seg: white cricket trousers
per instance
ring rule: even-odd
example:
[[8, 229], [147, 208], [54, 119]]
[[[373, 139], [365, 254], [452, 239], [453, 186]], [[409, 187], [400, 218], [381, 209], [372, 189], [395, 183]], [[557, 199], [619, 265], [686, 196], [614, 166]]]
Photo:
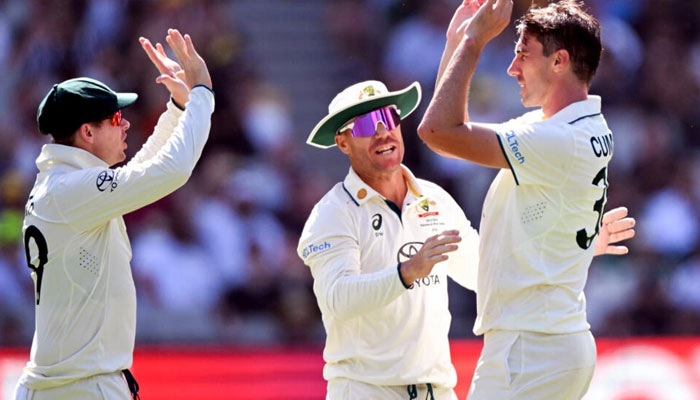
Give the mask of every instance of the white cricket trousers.
[[471, 385], [467, 400], [508, 400], [512, 399], [525, 400], [576, 400], [584, 397], [592, 379], [596, 361], [596, 348], [594, 339], [590, 331], [567, 334], [544, 334], [531, 332], [494, 330], [486, 333], [484, 337], [484, 344]]
[[[431, 400], [431, 395], [426, 384], [409, 385], [391, 386], [378, 386], [347, 379], [333, 379], [328, 382], [326, 400], [344, 400], [373, 399], [390, 400]], [[432, 386], [433, 400], [457, 400], [457, 397], [452, 388], [437, 387]]]
[[121, 371], [112, 373], [96, 375], [70, 383], [66, 385], [44, 390], [34, 390], [30, 389], [25, 386], [18, 384], [15, 390], [14, 400], [129, 400], [131, 397], [127, 384]]

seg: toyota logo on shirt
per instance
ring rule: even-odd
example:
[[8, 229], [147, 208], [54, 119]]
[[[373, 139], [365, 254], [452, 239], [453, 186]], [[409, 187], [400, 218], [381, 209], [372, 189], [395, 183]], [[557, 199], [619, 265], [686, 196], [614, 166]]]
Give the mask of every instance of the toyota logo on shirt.
[[397, 261], [401, 263], [406, 261], [412, 257], [419, 252], [423, 245], [423, 242], [408, 242], [403, 244], [399, 250], [397, 256]]
[[105, 170], [100, 173], [96, 179], [96, 183], [97, 189], [101, 192], [105, 191], [107, 188], [111, 187], [110, 192], [115, 190], [117, 188], [118, 184], [115, 179], [116, 179], [115, 174], [115, 170]]

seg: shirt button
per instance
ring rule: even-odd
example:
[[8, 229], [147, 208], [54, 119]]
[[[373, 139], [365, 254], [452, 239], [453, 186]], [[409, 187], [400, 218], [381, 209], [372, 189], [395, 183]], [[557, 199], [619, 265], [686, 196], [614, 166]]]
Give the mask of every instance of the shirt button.
[[360, 189], [357, 193], [357, 197], [360, 199], [364, 199], [366, 197], [367, 193], [368, 192], [364, 189]]

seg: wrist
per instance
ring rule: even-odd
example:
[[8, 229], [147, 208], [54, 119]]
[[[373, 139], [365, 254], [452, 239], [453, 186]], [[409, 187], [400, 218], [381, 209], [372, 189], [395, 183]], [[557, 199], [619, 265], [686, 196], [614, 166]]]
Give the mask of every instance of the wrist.
[[184, 111], [185, 109], [184, 103], [180, 103], [180, 101], [176, 101], [174, 97], [171, 96], [171, 100], [172, 102], [179, 110]]
[[466, 32], [461, 41], [463, 44], [463, 46], [475, 51], [480, 51], [487, 45], [488, 41], [484, 42], [480, 41], [476, 35], [470, 35]]
[[410, 284], [406, 284], [406, 280], [402, 272], [402, 263], [399, 262], [397, 266], [397, 270], [399, 278], [403, 286], [407, 289], [411, 288], [410, 287]]

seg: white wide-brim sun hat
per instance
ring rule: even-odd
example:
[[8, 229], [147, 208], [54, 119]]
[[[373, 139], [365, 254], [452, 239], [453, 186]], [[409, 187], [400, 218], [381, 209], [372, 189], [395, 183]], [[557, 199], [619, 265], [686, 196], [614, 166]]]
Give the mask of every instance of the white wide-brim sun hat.
[[335, 136], [340, 128], [352, 119], [356, 117], [382, 107], [391, 105], [395, 105], [399, 111], [400, 118], [403, 119], [412, 113], [417, 107], [421, 99], [421, 89], [418, 82], [414, 82], [406, 88], [395, 92], [390, 92], [382, 82], [374, 80], [370, 80], [355, 84], [343, 90], [332, 100], [329, 106], [329, 114], [320, 121], [314, 128], [305, 143], [320, 148], [329, 148], [335, 145]]

